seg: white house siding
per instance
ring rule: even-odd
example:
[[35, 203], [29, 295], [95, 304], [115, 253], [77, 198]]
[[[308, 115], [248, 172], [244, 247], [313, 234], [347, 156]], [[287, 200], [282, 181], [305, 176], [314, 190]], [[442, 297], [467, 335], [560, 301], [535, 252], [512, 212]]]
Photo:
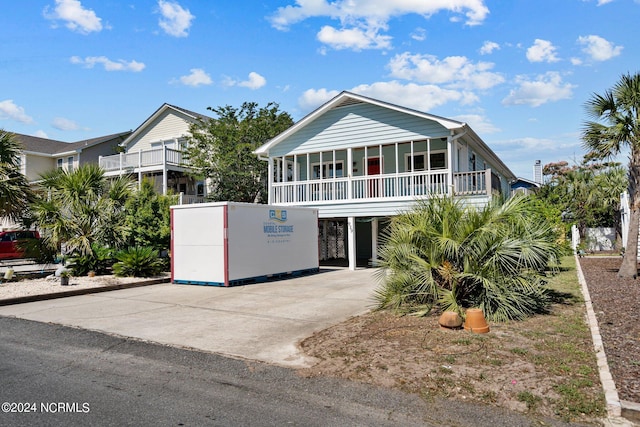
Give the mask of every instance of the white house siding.
[[273, 148], [270, 152], [270, 156], [279, 156], [345, 149], [349, 147], [360, 147], [433, 138], [449, 137], [449, 131], [438, 123], [401, 112], [368, 104], [357, 104], [336, 108], [329, 111]]
[[127, 152], [137, 152], [143, 150], [150, 150], [153, 142], [178, 138], [189, 134], [189, 124], [188, 117], [179, 113], [171, 109], [167, 109], [157, 118], [151, 122], [146, 124], [137, 136], [128, 143], [127, 147]]
[[50, 171], [56, 167], [56, 160], [50, 157], [46, 157], [31, 155], [27, 155], [26, 165], [26, 169], [24, 173], [30, 183], [39, 179], [40, 179], [40, 175], [46, 172]]
[[[322, 204], [305, 204], [304, 207], [310, 207], [319, 209], [319, 218], [323, 219], [351, 217], [385, 217], [394, 216], [407, 211], [412, 208], [416, 201], [398, 200], [390, 200], [374, 201], [369, 200], [361, 202], [357, 202]], [[489, 196], [472, 196], [459, 198], [463, 204], [480, 208], [484, 207], [489, 201]]]

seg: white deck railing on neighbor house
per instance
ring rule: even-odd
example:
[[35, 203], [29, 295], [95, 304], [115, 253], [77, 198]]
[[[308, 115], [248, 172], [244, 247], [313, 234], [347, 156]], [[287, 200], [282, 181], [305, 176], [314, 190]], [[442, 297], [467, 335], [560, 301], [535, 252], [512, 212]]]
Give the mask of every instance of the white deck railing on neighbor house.
[[107, 172], [120, 171], [134, 171], [141, 168], [166, 165], [179, 166], [185, 166], [187, 162], [183, 155], [182, 151], [166, 147], [162, 148], [147, 150], [142, 150], [137, 152], [121, 153], [116, 155], [100, 157], [99, 162], [100, 167]]
[[[491, 170], [469, 172], [454, 173], [451, 181], [450, 171], [427, 171], [380, 175], [321, 179], [305, 181], [282, 182], [272, 183], [272, 203], [280, 204], [289, 203], [309, 203], [339, 201], [386, 198], [413, 198], [449, 194], [453, 189], [453, 195], [486, 195], [491, 193]], [[489, 191], [486, 190], [489, 182]]]

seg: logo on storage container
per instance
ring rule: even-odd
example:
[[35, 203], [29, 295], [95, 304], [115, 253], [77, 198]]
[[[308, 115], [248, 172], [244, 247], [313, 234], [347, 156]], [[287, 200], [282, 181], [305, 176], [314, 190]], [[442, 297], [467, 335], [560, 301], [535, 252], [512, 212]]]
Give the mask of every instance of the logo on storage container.
[[269, 219], [281, 222], [286, 222], [287, 218], [287, 211], [285, 210], [276, 209], [272, 209], [270, 210], [269, 211]]

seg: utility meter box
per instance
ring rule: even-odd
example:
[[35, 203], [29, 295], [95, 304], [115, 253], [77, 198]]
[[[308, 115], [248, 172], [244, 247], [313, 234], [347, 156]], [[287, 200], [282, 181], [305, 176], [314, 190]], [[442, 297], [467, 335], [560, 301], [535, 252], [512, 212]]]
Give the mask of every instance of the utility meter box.
[[318, 236], [318, 209], [229, 202], [171, 206], [171, 278], [173, 283], [224, 286], [230, 286], [266, 280], [281, 276], [313, 273], [319, 271]]

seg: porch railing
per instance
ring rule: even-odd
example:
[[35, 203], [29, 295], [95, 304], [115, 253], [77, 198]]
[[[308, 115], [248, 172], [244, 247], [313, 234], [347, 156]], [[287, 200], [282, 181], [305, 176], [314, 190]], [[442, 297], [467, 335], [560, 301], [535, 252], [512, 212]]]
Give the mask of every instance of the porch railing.
[[107, 172], [125, 170], [134, 170], [137, 168], [142, 168], [156, 166], [161, 166], [164, 164], [176, 166], [188, 166], [188, 162], [184, 157], [182, 151], [166, 147], [162, 148], [147, 150], [143, 150], [136, 152], [123, 153], [116, 155], [100, 157], [99, 162], [100, 167]]
[[297, 203], [309, 203], [356, 200], [387, 198], [405, 198], [409, 199], [449, 194], [453, 189], [453, 194], [463, 196], [489, 194], [491, 190], [487, 191], [487, 183], [491, 184], [491, 170], [455, 173], [452, 180], [449, 171], [405, 173], [316, 180], [272, 183], [272, 203], [280, 204]]
[[[455, 173], [453, 177], [454, 183], [454, 195], [481, 195], [490, 194], [491, 190], [491, 169], [486, 169], [488, 170]], [[487, 188], [489, 189], [489, 193], [487, 193]]]

